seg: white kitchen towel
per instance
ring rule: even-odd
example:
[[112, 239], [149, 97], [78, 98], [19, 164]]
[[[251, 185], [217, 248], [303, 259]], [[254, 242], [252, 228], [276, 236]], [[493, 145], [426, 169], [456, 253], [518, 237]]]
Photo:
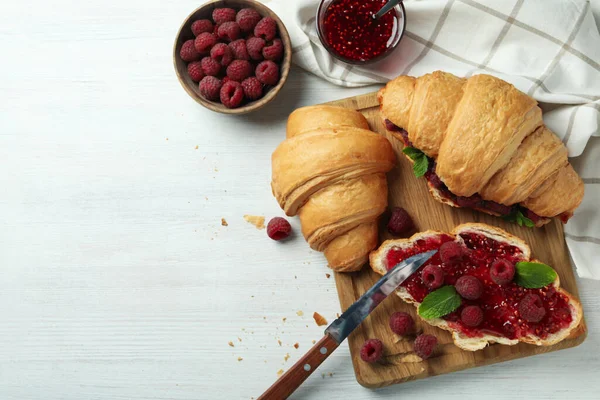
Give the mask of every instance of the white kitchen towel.
[[600, 36], [592, 14], [589, 0], [445, 0], [405, 1], [407, 25], [399, 47], [387, 58], [377, 63], [362, 67], [345, 64], [331, 57], [322, 46], [316, 32], [315, 17], [319, 0], [263, 0], [282, 18], [292, 38], [294, 63], [303, 68], [337, 85], [353, 87], [384, 83], [399, 75], [419, 76], [437, 70], [444, 70], [460, 76], [487, 73], [512, 83], [518, 88], [546, 105], [545, 122], [566, 144], [570, 157], [580, 157], [587, 146], [599, 148], [586, 150], [585, 162], [574, 162], [584, 178], [586, 192], [583, 203], [565, 228], [567, 243], [580, 276], [600, 280], [600, 266], [597, 262], [600, 247], [600, 139], [589, 139], [597, 135], [600, 119]]

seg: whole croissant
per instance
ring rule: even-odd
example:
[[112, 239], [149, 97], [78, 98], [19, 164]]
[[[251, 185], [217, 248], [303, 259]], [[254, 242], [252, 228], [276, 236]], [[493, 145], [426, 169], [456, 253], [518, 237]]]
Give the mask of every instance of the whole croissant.
[[552, 217], [559, 216], [564, 223], [569, 219], [583, 198], [584, 184], [568, 162], [566, 149], [558, 137], [543, 125], [542, 112], [536, 101], [503, 80], [484, 74], [464, 79], [445, 72], [437, 71], [418, 78], [401, 76], [389, 82], [378, 94], [382, 116], [389, 131], [406, 145], [422, 151], [430, 160], [426, 176], [431, 193], [437, 200], [456, 207], [469, 207], [495, 215], [510, 216], [520, 212], [538, 226], [548, 223]]
[[298, 109], [289, 116], [287, 127], [287, 139], [279, 145], [272, 155], [272, 187], [273, 193], [285, 213], [290, 216], [298, 214], [302, 225], [302, 232], [310, 247], [318, 251], [323, 251], [331, 268], [338, 271], [354, 271], [359, 269], [368, 261], [368, 253], [378, 245], [377, 219], [387, 207], [387, 183], [385, 173], [394, 167], [396, 159], [391, 146], [386, 138], [369, 130], [368, 124], [363, 115], [356, 111], [332, 106], [312, 106]]

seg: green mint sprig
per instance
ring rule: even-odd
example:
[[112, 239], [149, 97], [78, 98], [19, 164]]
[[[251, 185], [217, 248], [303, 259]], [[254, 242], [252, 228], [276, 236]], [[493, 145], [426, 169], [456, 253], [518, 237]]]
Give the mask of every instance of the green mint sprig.
[[557, 277], [556, 271], [548, 265], [542, 263], [528, 262], [517, 262], [515, 268], [515, 283], [521, 287], [530, 288], [542, 288], [554, 282]]
[[461, 298], [454, 286], [448, 285], [449, 286], [444, 286], [428, 294], [421, 303], [418, 308], [418, 314], [425, 319], [440, 318], [456, 310], [461, 304]]
[[512, 213], [503, 217], [504, 220], [511, 222], [515, 222], [520, 226], [533, 227], [535, 226], [534, 222], [530, 219], [524, 216], [524, 214], [520, 211], [522, 210], [517, 210]]
[[416, 177], [422, 177], [427, 171], [429, 164], [429, 160], [427, 156], [421, 151], [412, 147], [404, 147], [402, 152], [413, 160], [414, 164], [413, 165], [413, 171]]

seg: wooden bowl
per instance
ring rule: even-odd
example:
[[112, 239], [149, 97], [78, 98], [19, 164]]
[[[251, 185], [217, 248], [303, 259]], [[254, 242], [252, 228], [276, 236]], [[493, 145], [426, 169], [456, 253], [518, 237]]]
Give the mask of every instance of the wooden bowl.
[[[211, 0], [193, 11], [184, 21], [177, 34], [173, 49], [173, 61], [178, 80], [187, 93], [197, 102], [207, 108], [214, 111], [227, 114], [244, 114], [259, 109], [274, 99], [287, 80], [291, 65], [292, 47], [288, 32], [281, 20], [274, 12], [264, 5], [254, 0]], [[194, 38], [191, 28], [192, 23], [199, 19], [210, 19], [214, 8], [226, 7], [238, 10], [246, 7], [256, 9], [260, 15], [273, 18], [277, 22], [279, 35], [284, 47], [284, 57], [280, 64], [280, 79], [276, 86], [268, 88], [263, 97], [255, 101], [247, 103], [241, 107], [230, 109], [218, 102], [209, 101], [200, 95], [198, 83], [192, 81], [187, 72], [187, 63], [182, 60], [179, 55], [182, 44], [186, 41]]]

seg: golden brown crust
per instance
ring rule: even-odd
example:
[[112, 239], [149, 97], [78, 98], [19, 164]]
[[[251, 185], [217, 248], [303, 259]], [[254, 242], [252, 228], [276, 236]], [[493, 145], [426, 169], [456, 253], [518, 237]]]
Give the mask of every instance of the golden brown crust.
[[[489, 75], [476, 75], [466, 80], [438, 71], [418, 78], [402, 76], [391, 81], [378, 94], [382, 117], [407, 130], [409, 138], [415, 147], [423, 151], [429, 156], [437, 159], [436, 173], [452, 193], [459, 196], [470, 196], [478, 192], [484, 199], [506, 205], [521, 204], [542, 217], [535, 225], [539, 226], [548, 222], [550, 218], [559, 215], [570, 217], [583, 198], [583, 182], [568, 165], [566, 148], [552, 132], [542, 125], [541, 112], [535, 100], [521, 92], [508, 83]], [[458, 206], [431, 188], [432, 194], [442, 203]]]
[[[558, 277], [553, 284], [557, 290], [568, 297], [573, 319], [570, 325], [564, 329], [543, 339], [532, 335], [513, 340], [507, 338], [489, 334], [474, 338], [464, 336], [450, 326], [446, 320], [440, 319], [427, 319], [422, 321], [452, 333], [453, 340], [456, 345], [464, 350], [473, 351], [479, 350], [492, 343], [498, 343], [508, 345], [514, 345], [522, 342], [542, 346], [549, 346], [557, 343], [580, 332], [580, 324], [582, 320], [583, 312], [581, 305], [577, 299], [560, 287], [560, 281]], [[521, 249], [524, 260], [530, 260], [530, 249], [523, 240], [501, 229], [483, 224], [475, 223], [467, 223], [455, 227], [451, 234], [456, 237], [462, 232], [474, 232], [485, 235], [496, 240], [508, 243]], [[370, 253], [370, 263], [373, 270], [382, 275], [387, 272], [386, 260], [388, 251], [394, 248], [402, 248], [411, 246], [417, 240], [438, 235], [445, 233], [437, 231], [425, 231], [414, 235], [408, 239], [389, 240], [385, 242], [376, 250]], [[404, 301], [417, 307], [421, 304], [416, 302], [405, 288], [400, 287], [396, 292]], [[538, 262], [538, 260], [532, 259], [531, 261]]]
[[300, 109], [292, 113], [288, 122], [288, 138], [277, 147], [272, 156], [272, 190], [277, 200], [287, 215], [299, 215], [303, 234], [311, 248], [324, 252], [331, 268], [340, 271], [353, 271], [361, 268], [367, 260], [368, 253], [377, 245], [377, 219], [387, 206], [387, 183], [385, 175], [395, 164], [395, 154], [386, 138], [366, 129], [368, 125], [363, 115], [356, 111], [330, 106], [314, 106]]

